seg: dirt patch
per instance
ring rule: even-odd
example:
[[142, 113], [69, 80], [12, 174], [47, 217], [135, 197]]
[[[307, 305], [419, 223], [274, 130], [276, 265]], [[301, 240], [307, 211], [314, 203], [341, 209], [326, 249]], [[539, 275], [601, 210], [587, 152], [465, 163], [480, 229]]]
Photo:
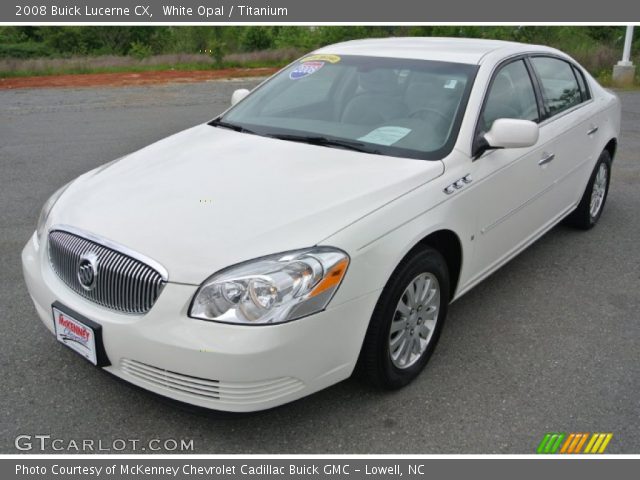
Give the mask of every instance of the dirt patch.
[[278, 68], [228, 68], [230, 69], [187, 71], [174, 70], [160, 71], [151, 71], [131, 73], [113, 73], [79, 74], [4, 78], [0, 78], [0, 89], [39, 88], [66, 88], [108, 86], [113, 87], [139, 85], [148, 85], [168, 83], [189, 83], [223, 79], [264, 76], [270, 75], [276, 72]]

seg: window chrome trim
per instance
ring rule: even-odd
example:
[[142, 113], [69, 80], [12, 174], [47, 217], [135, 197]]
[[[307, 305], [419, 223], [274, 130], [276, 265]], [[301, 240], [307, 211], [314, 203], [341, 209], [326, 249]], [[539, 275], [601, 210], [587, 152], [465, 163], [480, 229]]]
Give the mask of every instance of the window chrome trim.
[[553, 121], [561, 118], [573, 112], [594, 102], [593, 98], [588, 100], [574, 106], [559, 113], [549, 117], [545, 119], [545, 120], [538, 124], [541, 127], [547, 125]]
[[54, 231], [62, 231], [79, 236], [103, 246], [107, 248], [123, 254], [146, 264], [157, 271], [161, 275], [163, 282], [168, 282], [169, 274], [165, 267], [158, 262], [119, 243], [109, 240], [86, 231], [66, 224], [58, 224], [50, 227], [47, 235]]

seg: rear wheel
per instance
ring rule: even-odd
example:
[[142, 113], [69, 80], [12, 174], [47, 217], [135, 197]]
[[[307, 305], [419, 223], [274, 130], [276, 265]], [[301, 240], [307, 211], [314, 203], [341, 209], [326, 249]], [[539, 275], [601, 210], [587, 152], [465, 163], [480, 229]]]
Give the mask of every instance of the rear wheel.
[[578, 206], [567, 218], [567, 223], [574, 227], [586, 230], [592, 228], [598, 221], [602, 213], [608, 192], [609, 186], [611, 167], [611, 158], [609, 152], [605, 150], [601, 154], [589, 180], [587, 187]]
[[370, 383], [388, 389], [400, 388], [414, 379], [426, 365], [435, 348], [446, 316], [449, 299], [449, 275], [446, 262], [439, 252], [431, 248], [423, 248], [412, 253], [398, 266], [384, 289], [374, 311], [363, 345], [358, 366], [361, 373]]

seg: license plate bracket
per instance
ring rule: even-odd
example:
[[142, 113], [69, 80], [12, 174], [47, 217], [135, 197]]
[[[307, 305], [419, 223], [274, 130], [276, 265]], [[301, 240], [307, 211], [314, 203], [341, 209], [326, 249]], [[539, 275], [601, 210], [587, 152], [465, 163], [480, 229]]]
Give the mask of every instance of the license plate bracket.
[[104, 349], [101, 325], [75, 312], [56, 301], [52, 305], [52, 312], [54, 324], [54, 330], [58, 341], [78, 354], [96, 366], [102, 367], [110, 365], [108, 358]]

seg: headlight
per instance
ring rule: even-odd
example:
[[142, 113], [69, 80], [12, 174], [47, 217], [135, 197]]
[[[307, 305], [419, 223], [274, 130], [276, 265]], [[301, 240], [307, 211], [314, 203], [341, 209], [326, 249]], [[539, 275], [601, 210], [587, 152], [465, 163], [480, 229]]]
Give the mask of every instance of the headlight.
[[244, 263], [215, 274], [202, 284], [195, 295], [190, 308], [189, 315], [194, 318], [221, 322], [252, 325], [281, 323], [300, 318], [321, 311], [326, 307], [342, 281], [349, 263], [349, 257], [345, 252], [331, 247], [317, 247], [308, 249], [273, 255]]
[[65, 185], [52, 194], [42, 207], [37, 223], [36, 236], [39, 244], [50, 212], [60, 197], [69, 186], [73, 182], [70, 182]]

